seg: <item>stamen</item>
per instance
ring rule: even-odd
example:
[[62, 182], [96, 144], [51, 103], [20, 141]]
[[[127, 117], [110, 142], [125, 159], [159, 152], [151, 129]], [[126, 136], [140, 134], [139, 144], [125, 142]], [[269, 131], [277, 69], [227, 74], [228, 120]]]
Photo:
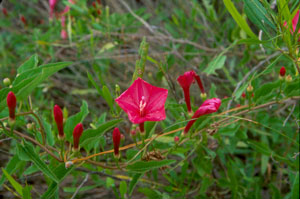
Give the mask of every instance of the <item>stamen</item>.
[[145, 113], [144, 108], [145, 110], [146, 104], [145, 98], [143, 95], [140, 101], [139, 107], [140, 111], [140, 116], [143, 117]]

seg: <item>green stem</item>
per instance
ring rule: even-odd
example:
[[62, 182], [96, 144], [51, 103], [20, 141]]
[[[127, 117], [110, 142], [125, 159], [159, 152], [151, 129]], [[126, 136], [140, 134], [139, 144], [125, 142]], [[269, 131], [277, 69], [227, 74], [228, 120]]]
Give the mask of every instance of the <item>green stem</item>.
[[61, 159], [64, 160], [64, 140], [61, 140], [61, 153], [60, 151], [61, 155]]
[[282, 91], [282, 84], [283, 80], [280, 80], [280, 86], [278, 95], [276, 97], [276, 101], [278, 101], [278, 97], [279, 98]]

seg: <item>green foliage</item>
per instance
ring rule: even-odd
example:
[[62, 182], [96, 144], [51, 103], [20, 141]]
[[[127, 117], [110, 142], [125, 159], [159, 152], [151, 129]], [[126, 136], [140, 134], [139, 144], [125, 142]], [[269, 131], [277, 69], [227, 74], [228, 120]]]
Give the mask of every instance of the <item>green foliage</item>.
[[[11, 1], [2, 1], [1, 9], [8, 8], [8, 17], [1, 11], [0, 30], [0, 70], [1, 82], [6, 78], [11, 79], [0, 85], [0, 158], [2, 162], [0, 185], [0, 190], [6, 197], [35, 198], [70, 198], [93, 197], [101, 193], [103, 198], [226, 198], [299, 198], [299, 120], [300, 112], [299, 41], [299, 22], [294, 32], [292, 21], [300, 7], [299, 0], [291, 1], [244, 0], [132, 1], [106, 1], [101, 3], [82, 0], [72, 1], [57, 1], [54, 11], [56, 16], [49, 20], [49, 9], [46, 4], [36, 1]], [[165, 105], [166, 119], [159, 121], [148, 121], [144, 123], [145, 135], [139, 133], [139, 124], [131, 124], [127, 115], [114, 101], [139, 77], [155, 86], [168, 89], [168, 97]], [[222, 102], [218, 112], [198, 118], [186, 136], [181, 135], [184, 127], [192, 119], [186, 108], [183, 90], [177, 81], [178, 76], [192, 70], [198, 74], [204, 85], [207, 99], [220, 98]], [[65, 139], [60, 141], [53, 113], [54, 103], [63, 108]], [[196, 80], [190, 87], [191, 106], [194, 113], [204, 102]], [[8, 119], [9, 114], [6, 97], [11, 90], [17, 96], [16, 118], [14, 122]], [[80, 151], [72, 151], [74, 126], [82, 122], [84, 129], [79, 141]], [[114, 127], [118, 127], [124, 139], [120, 142], [120, 157], [115, 157], [112, 134]], [[61, 22], [62, 11], [69, 5], [70, 10], [65, 13], [65, 26]], [[127, 105], [134, 108], [142, 106], [141, 101]], [[278, 77], [282, 65], [286, 70], [284, 77]], [[67, 40], [60, 37], [63, 29], [67, 32]], [[27, 19], [27, 25], [19, 20], [21, 14]], [[133, 97], [139, 99], [141, 94], [137, 91]], [[253, 85], [253, 91], [246, 90], [249, 85]], [[44, 132], [46, 142], [41, 138]], [[178, 135], [179, 141], [173, 139]], [[154, 102], [150, 106], [159, 105]]]

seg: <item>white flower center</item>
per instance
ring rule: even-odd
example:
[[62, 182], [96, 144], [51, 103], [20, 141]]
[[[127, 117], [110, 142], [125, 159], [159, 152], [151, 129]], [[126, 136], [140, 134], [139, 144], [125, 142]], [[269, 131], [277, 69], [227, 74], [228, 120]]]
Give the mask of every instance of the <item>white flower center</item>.
[[139, 104], [140, 114], [141, 117], [143, 117], [145, 113], [145, 110], [144, 110], [146, 106], [146, 103], [145, 98], [143, 95], [142, 97]]

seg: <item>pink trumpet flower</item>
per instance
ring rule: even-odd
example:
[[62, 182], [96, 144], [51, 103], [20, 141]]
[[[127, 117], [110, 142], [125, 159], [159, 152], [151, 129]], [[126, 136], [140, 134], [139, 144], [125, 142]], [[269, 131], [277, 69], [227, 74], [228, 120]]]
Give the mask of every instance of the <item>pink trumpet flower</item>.
[[130, 121], [135, 124], [140, 124], [140, 129], [141, 133], [144, 133], [144, 121], [158, 121], [166, 119], [165, 111], [165, 107], [164, 107], [168, 93], [167, 89], [156, 87], [148, 83], [140, 78], [139, 78], [134, 81], [132, 85], [115, 100], [118, 105], [127, 113]]
[[53, 17], [54, 9], [57, 2], [57, 0], [49, 0], [50, 14], [50, 19], [54, 18]]
[[184, 95], [187, 107], [189, 114], [192, 114], [192, 112], [190, 100], [190, 90], [189, 92], [190, 87], [195, 81], [196, 80], [200, 90], [202, 94], [205, 94], [205, 91], [201, 80], [199, 75], [196, 74], [195, 71], [191, 70], [186, 72], [182, 75], [180, 75], [177, 79], [178, 82], [182, 88], [184, 92]]
[[[297, 25], [299, 21], [299, 14], [300, 10], [298, 10], [296, 14], [292, 20], [292, 28], [291, 33], [294, 34], [296, 30]], [[284, 26], [287, 26], [287, 22], [284, 22]], [[298, 35], [300, 32], [300, 28], [298, 31]], [[300, 37], [299, 35], [299, 39], [300, 41]]]
[[190, 92], [189, 90], [191, 85], [195, 82], [194, 78], [195, 72], [193, 71], [187, 71], [189, 72], [185, 72], [184, 75], [179, 76], [177, 79], [178, 82], [182, 88], [184, 92], [184, 95], [187, 107], [189, 113], [192, 113], [190, 98]]
[[194, 114], [192, 117], [192, 120], [189, 121], [185, 128], [183, 132], [183, 135], [185, 135], [187, 134], [189, 130], [198, 118], [201, 116], [216, 112], [219, 108], [221, 104], [221, 100], [218, 98], [213, 98], [211, 99], [205, 100], [204, 102], [198, 109]]

